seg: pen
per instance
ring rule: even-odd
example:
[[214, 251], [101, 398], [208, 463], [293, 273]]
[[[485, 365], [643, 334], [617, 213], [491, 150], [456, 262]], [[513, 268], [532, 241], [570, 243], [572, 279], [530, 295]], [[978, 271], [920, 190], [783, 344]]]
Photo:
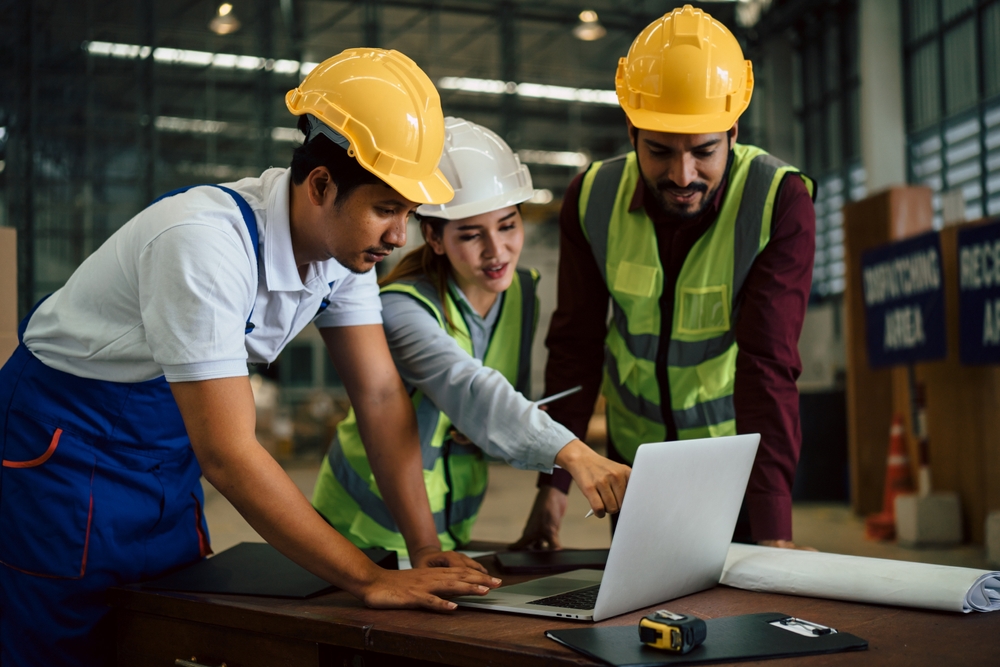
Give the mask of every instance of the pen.
[[595, 514], [593, 509], [592, 509], [588, 511], [584, 518], [588, 518], [595, 515], [593, 514]]
[[535, 406], [541, 406], [562, 398], [576, 393], [582, 389], [582, 385], [578, 385], [574, 387], [536, 401]]

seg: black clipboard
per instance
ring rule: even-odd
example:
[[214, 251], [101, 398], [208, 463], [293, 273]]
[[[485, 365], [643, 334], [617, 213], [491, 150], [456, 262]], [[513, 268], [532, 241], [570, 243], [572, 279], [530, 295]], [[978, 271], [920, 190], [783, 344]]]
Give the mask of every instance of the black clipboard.
[[545, 631], [546, 637], [588, 656], [616, 667], [647, 667], [661, 665], [685, 665], [746, 660], [757, 660], [868, 649], [867, 641], [848, 633], [834, 632], [817, 636], [807, 636], [773, 624], [792, 617], [781, 613], [760, 613], [707, 620], [707, 635], [704, 643], [685, 655], [679, 655], [646, 646], [639, 641], [637, 626], [597, 627]]
[[496, 553], [495, 557], [499, 568], [503, 573], [518, 574], [554, 574], [579, 569], [595, 569], [604, 570], [610, 549], [577, 550], [568, 549], [550, 551], [512, 551]]
[[[142, 583], [142, 588], [175, 591], [302, 599], [312, 597], [336, 589], [333, 585], [307, 571], [266, 543], [255, 543], [243, 542], [220, 553], [160, 578]], [[398, 569], [397, 552], [378, 549], [366, 549], [362, 551], [374, 562], [385, 569]]]

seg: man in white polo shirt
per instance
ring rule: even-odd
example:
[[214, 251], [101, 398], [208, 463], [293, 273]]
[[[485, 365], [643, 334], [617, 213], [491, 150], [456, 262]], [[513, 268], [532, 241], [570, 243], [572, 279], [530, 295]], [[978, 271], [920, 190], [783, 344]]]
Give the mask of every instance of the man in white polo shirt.
[[[442, 551], [427, 503], [414, 411], [390, 356], [382, 328], [374, 265], [405, 240], [405, 220], [418, 204], [448, 202], [453, 190], [437, 168], [445, 131], [438, 95], [424, 73], [403, 54], [375, 49], [351, 49], [321, 64], [285, 99], [307, 136], [288, 169], [277, 169], [225, 186], [200, 186], [167, 194], [128, 222], [79, 267], [63, 287], [36, 306], [20, 325], [21, 345], [0, 371], [0, 660], [3, 665], [97, 665], [109, 660], [112, 635], [103, 593], [107, 588], [153, 577], [211, 554], [202, 508], [201, 473], [226, 496], [264, 538], [296, 562], [375, 607], [455, 608], [439, 596], [483, 593], [499, 584], [471, 559]], [[381, 492], [407, 542], [415, 571], [382, 571], [324, 521], [255, 438], [255, 411], [246, 363], [272, 363], [286, 343], [311, 322], [317, 323], [354, 406]]]

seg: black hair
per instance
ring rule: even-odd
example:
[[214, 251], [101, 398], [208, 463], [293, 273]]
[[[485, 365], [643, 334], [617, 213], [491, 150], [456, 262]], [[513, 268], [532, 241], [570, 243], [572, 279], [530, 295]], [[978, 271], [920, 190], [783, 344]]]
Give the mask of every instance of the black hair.
[[[341, 197], [347, 198], [353, 190], [362, 185], [384, 183], [376, 175], [362, 167], [355, 158], [349, 156], [345, 150], [323, 135], [318, 135], [310, 141], [306, 141], [294, 150], [290, 166], [292, 182], [296, 185], [303, 183], [310, 173], [318, 167], [326, 167], [329, 171], [332, 179], [337, 188], [337, 200]], [[308, 123], [305, 115], [299, 117], [298, 129], [307, 135]]]

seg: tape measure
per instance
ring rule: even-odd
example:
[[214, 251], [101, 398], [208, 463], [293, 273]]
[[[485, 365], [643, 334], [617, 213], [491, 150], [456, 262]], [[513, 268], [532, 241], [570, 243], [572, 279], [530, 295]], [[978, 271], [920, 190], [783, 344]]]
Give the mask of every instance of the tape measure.
[[658, 610], [653, 614], [643, 617], [640, 621], [638, 630], [640, 639], [643, 643], [651, 647], [681, 654], [685, 654], [701, 644], [705, 640], [707, 633], [707, 625], [703, 620], [694, 616], [675, 613], [665, 610]]

